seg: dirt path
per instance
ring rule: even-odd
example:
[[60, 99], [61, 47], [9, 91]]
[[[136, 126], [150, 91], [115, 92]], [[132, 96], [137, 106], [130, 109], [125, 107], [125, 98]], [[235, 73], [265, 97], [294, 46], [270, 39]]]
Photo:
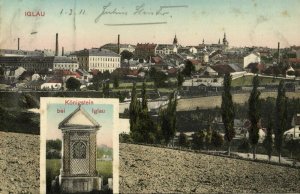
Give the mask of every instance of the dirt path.
[[220, 192], [235, 193], [239, 193], [243, 192], [252, 193], [273, 193], [300, 192], [299, 182], [300, 178], [300, 170], [266, 164], [207, 155], [167, 149], [126, 144], [120, 144], [120, 192], [129, 193], [177, 192], [212, 193]]
[[14, 133], [2, 132], [0, 130], [0, 193], [39, 193], [39, 153], [40, 152], [39, 145], [39, 135], [30, 135], [18, 133]]

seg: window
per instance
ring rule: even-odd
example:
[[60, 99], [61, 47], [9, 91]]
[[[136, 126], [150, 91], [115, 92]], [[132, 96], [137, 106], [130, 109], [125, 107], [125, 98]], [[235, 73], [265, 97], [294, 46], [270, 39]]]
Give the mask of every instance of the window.
[[85, 159], [86, 157], [86, 146], [83, 142], [79, 141], [80, 142], [75, 142], [73, 145], [73, 158], [76, 159]]

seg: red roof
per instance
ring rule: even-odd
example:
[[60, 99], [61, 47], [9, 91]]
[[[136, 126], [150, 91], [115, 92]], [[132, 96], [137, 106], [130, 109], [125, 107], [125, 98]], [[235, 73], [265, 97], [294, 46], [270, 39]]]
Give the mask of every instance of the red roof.
[[214, 65], [210, 67], [219, 74], [228, 74], [236, 71], [233, 70], [235, 69], [233, 69], [228, 65], [220, 64], [216, 64], [218, 65]]
[[189, 60], [193, 65], [197, 65], [202, 62], [199, 60], [193, 59], [189, 59]]
[[289, 57], [288, 62], [293, 63], [300, 63], [300, 58], [290, 58]]
[[176, 74], [177, 73], [177, 69], [175, 68], [170, 68], [172, 69], [168, 69], [167, 73], [168, 71], [168, 74]]
[[162, 62], [162, 58], [158, 56], [154, 56], [156, 57], [152, 57], [152, 62], [153, 62], [157, 64]]

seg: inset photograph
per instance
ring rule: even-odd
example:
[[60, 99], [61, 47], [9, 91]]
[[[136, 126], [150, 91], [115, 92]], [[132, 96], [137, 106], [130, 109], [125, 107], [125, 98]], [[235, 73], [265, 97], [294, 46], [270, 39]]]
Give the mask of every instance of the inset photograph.
[[118, 158], [118, 135], [116, 129], [118, 118], [118, 99], [66, 98], [41, 98], [41, 188], [40, 192], [49, 194], [60, 193], [112, 193], [118, 192], [118, 178], [114, 177], [113, 174], [118, 175]]

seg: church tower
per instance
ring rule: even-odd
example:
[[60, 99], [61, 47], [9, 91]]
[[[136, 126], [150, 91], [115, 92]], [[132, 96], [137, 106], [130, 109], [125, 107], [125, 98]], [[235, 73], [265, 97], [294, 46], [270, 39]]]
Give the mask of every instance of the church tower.
[[224, 46], [228, 47], [229, 44], [226, 38], [226, 33], [224, 33], [223, 44]]
[[178, 41], [176, 35], [176, 33], [173, 41], [173, 45], [176, 46], [178, 45]]

